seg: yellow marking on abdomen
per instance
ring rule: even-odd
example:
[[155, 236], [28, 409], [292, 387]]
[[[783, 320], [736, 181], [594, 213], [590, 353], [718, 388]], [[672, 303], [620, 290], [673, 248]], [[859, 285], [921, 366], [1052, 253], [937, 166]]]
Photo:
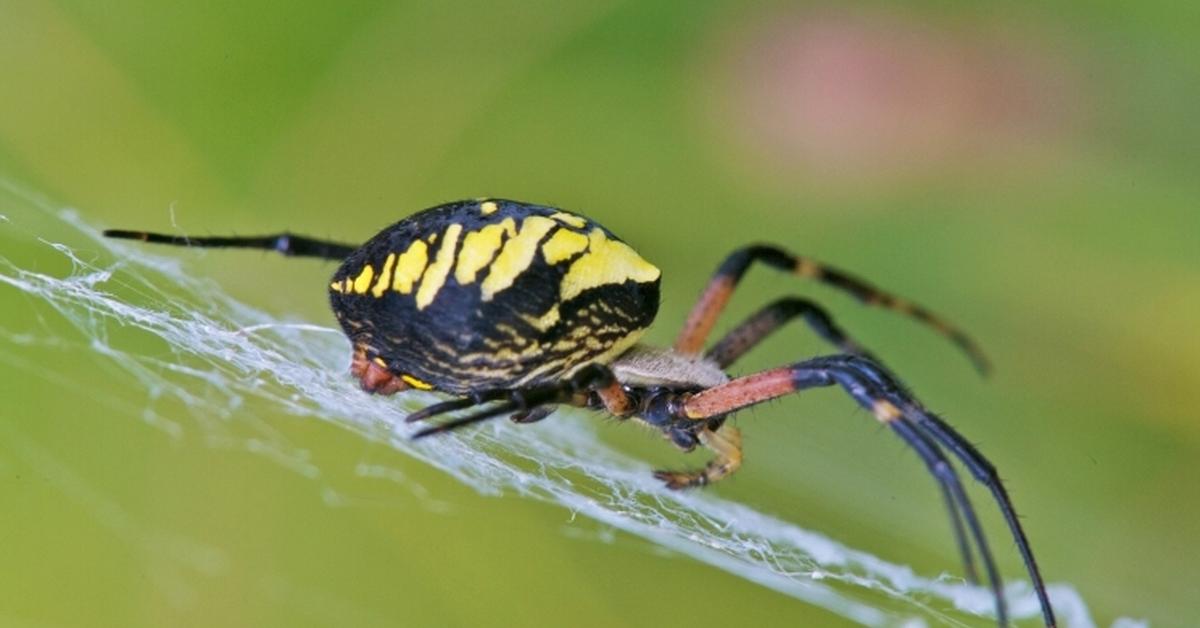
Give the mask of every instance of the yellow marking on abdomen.
[[539, 366], [523, 376], [516, 382], [518, 386], [526, 384], [532, 381], [546, 373], [563, 367], [566, 362], [564, 358], [558, 358], [545, 361]]
[[445, 236], [433, 263], [428, 266], [422, 278], [420, 286], [415, 297], [418, 310], [422, 310], [431, 303], [443, 286], [455, 259], [455, 255], [459, 236], [462, 230], [462, 224], [452, 224], [445, 231]]
[[488, 225], [477, 231], [468, 233], [464, 238], [455, 269], [455, 278], [461, 284], [466, 285], [474, 282], [478, 271], [486, 266], [493, 258], [501, 247], [503, 233], [507, 233], [510, 237], [516, 234], [515, 223], [512, 218], [507, 218], [500, 223]]
[[430, 384], [412, 376], [405, 374], [400, 376], [403, 381], [413, 387], [422, 390], [430, 390], [434, 387]]
[[571, 257], [587, 248], [589, 240], [587, 236], [567, 229], [558, 229], [542, 246], [542, 252], [546, 262], [552, 265]]
[[524, 346], [529, 343], [529, 340], [520, 334], [520, 332], [510, 325], [503, 323], [497, 323], [495, 326], [496, 330], [505, 334], [518, 346]]
[[391, 272], [396, 259], [395, 253], [389, 253], [385, 261], [378, 279], [372, 290], [373, 297], [381, 298], [391, 282]]
[[586, 220], [579, 216], [560, 211], [551, 215], [552, 218], [577, 229], [582, 229], [587, 225]]
[[575, 367], [567, 375], [572, 373], [588, 363], [607, 364], [611, 362], [617, 357], [624, 353], [634, 346], [644, 333], [645, 329], [638, 329], [632, 331], [625, 336], [612, 342], [609, 348], [600, 353], [588, 357], [586, 362]]
[[544, 332], [550, 329], [560, 321], [560, 310], [558, 304], [554, 304], [546, 313], [539, 317], [535, 317], [530, 315], [522, 315], [521, 317], [524, 321], [540, 331]]
[[369, 263], [363, 267], [361, 273], [353, 280], [353, 291], [358, 294], [365, 294], [370, 287], [371, 282], [374, 275], [374, 269]]
[[502, 249], [490, 266], [490, 272], [481, 285], [482, 299], [488, 302], [499, 292], [511, 286], [518, 276], [528, 268], [534, 259], [538, 242], [553, 228], [557, 226], [557, 222], [541, 216], [531, 216], [523, 219], [520, 232], [505, 243]]
[[411, 294], [414, 283], [422, 276], [428, 262], [428, 248], [425, 242], [421, 240], [417, 240], [412, 243], [407, 251], [400, 255], [397, 261], [393, 282], [393, 289], [404, 294]]
[[498, 206], [496, 202], [492, 201], [487, 201], [480, 204], [480, 213], [484, 216], [490, 215], [498, 210]]
[[551, 348], [554, 352], [561, 353], [565, 353], [578, 347], [579, 343], [575, 340], [566, 338], [555, 343]]
[[596, 228], [589, 234], [589, 251], [573, 263], [560, 284], [560, 299], [565, 302], [589, 289], [605, 285], [618, 284], [631, 280], [642, 283], [654, 281], [660, 277], [660, 270], [642, 258], [627, 244], [614, 240], [609, 240], [601, 229]]
[[344, 293], [344, 281], [337, 281], [330, 284], [330, 289], [335, 292]]

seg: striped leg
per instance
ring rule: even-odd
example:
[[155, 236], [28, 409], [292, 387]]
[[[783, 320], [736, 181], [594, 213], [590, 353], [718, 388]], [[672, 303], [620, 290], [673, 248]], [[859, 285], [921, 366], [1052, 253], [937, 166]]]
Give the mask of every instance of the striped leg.
[[862, 280], [808, 258], [794, 255], [780, 248], [768, 245], [752, 245], [738, 250], [729, 255], [719, 267], [690, 313], [674, 345], [675, 349], [686, 354], [699, 354], [716, 321], [728, 302], [738, 282], [753, 263], [759, 261], [769, 266], [824, 283], [850, 293], [865, 304], [900, 312], [931, 326], [939, 333], [948, 338], [965, 352], [981, 372], [987, 372], [988, 362], [978, 347], [966, 334], [926, 309], [880, 290]]
[[1055, 619], [1042, 579], [1027, 538], [993, 465], [971, 444], [941, 419], [924, 409], [914, 397], [886, 371], [870, 361], [856, 356], [832, 356], [818, 358], [736, 379], [687, 398], [681, 405], [680, 418], [702, 420], [725, 415], [735, 410], [810, 388], [838, 385], [906, 442], [918, 454], [941, 485], [949, 500], [956, 503], [977, 547], [997, 602], [997, 618], [1004, 625], [1007, 615], [1000, 579], [978, 519], [957, 475], [942, 451], [943, 446], [957, 457], [992, 494], [1018, 547], [1040, 602], [1046, 626], [1055, 626]]
[[[771, 303], [751, 316], [709, 349], [706, 356], [722, 367], [726, 368], [786, 323], [800, 316], [819, 336], [848, 354], [855, 355], [871, 360], [882, 368], [880, 361], [841, 330], [823, 308], [811, 301], [799, 298], [784, 298]], [[979, 582], [970, 543], [963, 525], [962, 514], [949, 491], [943, 485], [943, 493], [951, 519], [951, 524], [963, 561], [965, 575], [971, 583]]]
[[785, 324], [799, 317], [822, 338], [845, 353], [869, 358], [878, 362], [866, 349], [845, 334], [822, 307], [810, 300], [794, 297], [778, 299], [752, 315], [722, 338], [706, 352], [706, 357], [725, 369]]

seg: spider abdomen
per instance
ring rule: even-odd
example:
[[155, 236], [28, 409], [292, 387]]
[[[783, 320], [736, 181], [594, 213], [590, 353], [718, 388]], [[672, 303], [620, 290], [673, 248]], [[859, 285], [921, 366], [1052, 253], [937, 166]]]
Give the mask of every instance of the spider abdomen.
[[580, 216], [549, 207], [496, 199], [449, 203], [420, 212], [381, 231], [344, 261], [330, 283], [331, 306], [348, 337], [371, 359], [414, 386], [456, 393], [515, 387], [555, 379], [587, 363], [606, 363], [633, 345], [654, 319], [658, 309], [660, 271], [602, 226]]

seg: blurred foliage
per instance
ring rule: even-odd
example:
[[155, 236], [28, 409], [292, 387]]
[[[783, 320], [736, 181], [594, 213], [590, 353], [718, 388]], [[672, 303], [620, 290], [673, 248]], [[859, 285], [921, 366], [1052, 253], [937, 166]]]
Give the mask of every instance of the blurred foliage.
[[[0, 1], [0, 173], [80, 210], [95, 225], [216, 233], [291, 230], [357, 241], [419, 208], [458, 198], [492, 195], [557, 204], [599, 219], [665, 270], [664, 303], [652, 340], [667, 343], [712, 266], [733, 246], [766, 238], [842, 266], [963, 323], [990, 350], [997, 372], [981, 383], [952, 349], [912, 323], [858, 307], [843, 296], [762, 271], [751, 274], [729, 320], [782, 293], [812, 293], [991, 456], [1008, 482], [1049, 580], [1077, 584], [1102, 624], [1121, 613], [1177, 626], [1195, 618], [1195, 521], [1199, 520], [1200, 387], [1200, 130], [1199, 9], [1174, 3], [1026, 3], [1022, 6], [924, 2], [896, 8], [737, 2], [158, 3]], [[8, 551], [0, 588], [0, 622], [22, 625], [770, 625], [782, 618], [826, 626], [838, 620], [704, 565], [663, 556], [640, 540], [580, 541], [607, 531], [540, 504], [478, 496], [440, 474], [330, 428], [268, 416], [269, 425], [322, 459], [320, 483], [211, 437], [171, 439], [137, 419], [149, 398], [91, 358], [12, 342], [23, 333], [71, 333], [49, 312], [0, 287], [0, 389], [5, 427], [0, 433], [0, 540]], [[925, 572], [954, 571], [957, 561], [936, 490], [917, 460], [837, 394], [820, 393], [743, 413], [749, 460], [737, 478], [713, 490]], [[239, 253], [181, 254], [192, 268], [269, 311], [331, 326], [322, 287], [328, 266]], [[798, 327], [753, 356], [743, 371], [826, 351]], [[366, 480], [353, 471], [365, 463], [394, 468], [452, 507], [446, 512], [398, 484]], [[601, 433], [655, 461], [682, 460], [637, 429]], [[988, 510], [991, 535], [1006, 575], [1024, 574], [997, 517]], [[41, 249], [23, 251], [0, 231], [4, 252], [43, 269], [62, 264]], [[354, 497], [348, 507], [330, 508], [321, 487]]]

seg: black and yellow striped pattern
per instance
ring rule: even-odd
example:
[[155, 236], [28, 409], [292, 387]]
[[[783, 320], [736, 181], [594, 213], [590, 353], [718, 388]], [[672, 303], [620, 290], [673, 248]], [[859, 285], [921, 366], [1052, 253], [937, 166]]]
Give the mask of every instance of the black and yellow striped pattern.
[[554, 208], [497, 199], [455, 202], [423, 211], [387, 228], [346, 259], [329, 284], [333, 308], [351, 340], [387, 364], [389, 369], [435, 389], [456, 393], [526, 385], [558, 377], [590, 362], [606, 363], [633, 345], [657, 314], [660, 271], [605, 228], [583, 217]]

